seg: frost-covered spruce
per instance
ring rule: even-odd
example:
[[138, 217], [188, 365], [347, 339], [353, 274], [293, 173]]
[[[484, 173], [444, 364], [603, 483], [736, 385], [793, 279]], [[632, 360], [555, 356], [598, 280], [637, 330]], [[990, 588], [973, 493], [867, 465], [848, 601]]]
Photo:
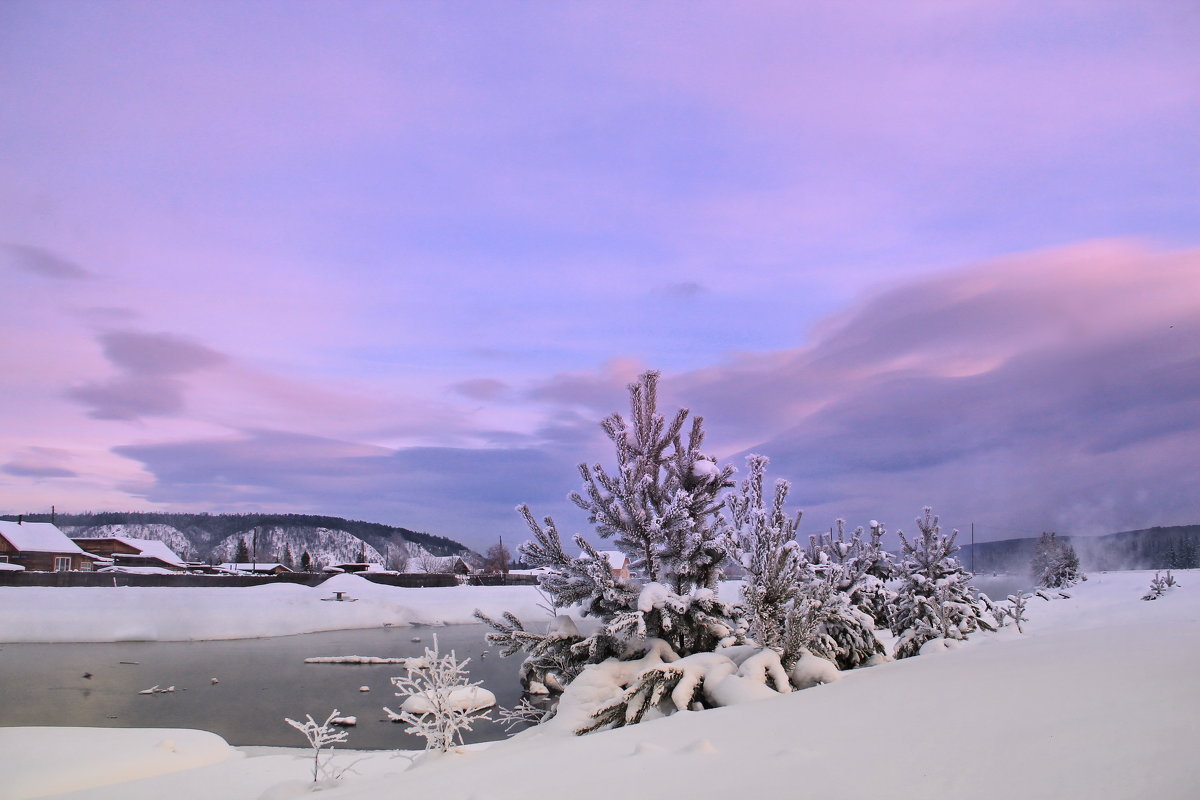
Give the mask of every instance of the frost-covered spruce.
[[815, 654], [835, 662], [840, 669], [850, 669], [861, 666], [871, 659], [885, 654], [884, 648], [874, 634], [875, 624], [873, 617], [862, 606], [869, 608], [873, 593], [881, 589], [876, 578], [868, 573], [874, 559], [864, 557], [863, 528], [857, 528], [848, 541], [845, 534], [844, 521], [838, 519], [835, 534], [811, 537], [807, 555], [810, 566], [811, 579], [800, 586], [800, 596], [805, 602], [805, 613], [809, 618], [807, 624], [814, 629], [815, 636], [808, 649]]
[[892, 554], [883, 548], [882, 543], [886, 530], [883, 524], [871, 519], [868, 538], [857, 537], [854, 544], [856, 560], [863, 566], [860, 578], [855, 587], [851, 597], [853, 604], [872, 618], [876, 629], [890, 629], [891, 616], [896, 594], [887, 584], [898, 575], [898, 567]]
[[615, 578], [608, 563], [581, 535], [573, 538], [580, 555], [568, 555], [552, 518], [539, 524], [526, 505], [518, 508], [535, 538], [519, 547], [524, 561], [532, 567], [548, 567], [539, 583], [555, 607], [582, 606], [582, 613], [601, 623], [587, 637], [573, 629], [564, 636], [562, 619], [546, 634], [534, 632], [510, 614], [501, 622], [476, 614], [494, 628], [488, 639], [512, 652], [519, 648], [529, 654], [523, 669], [526, 681], [539, 680], [550, 688], [571, 682], [585, 666], [613, 658], [624, 661], [644, 655], [652, 642], [664, 647], [677, 659], [743, 642], [747, 624], [739, 609], [718, 599], [716, 591], [726, 553], [720, 494], [731, 485], [732, 467], [722, 467], [701, 450], [704, 438], [702, 419], [695, 416], [685, 439], [684, 430], [690, 411], [681, 408], [669, 422], [657, 410], [657, 372], [648, 372], [630, 387], [631, 418], [611, 414], [601, 425], [616, 449], [617, 465], [612, 472], [599, 465], [580, 465], [584, 491], [571, 494], [572, 501], [585, 511], [599, 536], [610, 540], [629, 557], [637, 578]]
[[1078, 557], [1072, 545], [1057, 539], [1055, 532], [1044, 532], [1036, 545], [1034, 557], [1031, 564], [1031, 572], [1038, 585], [1047, 588], [1063, 588], [1071, 586], [1086, 578], [1081, 571]]
[[917, 655], [925, 642], [938, 638], [960, 640], [980, 628], [994, 629], [981, 618], [981, 608], [974, 599], [970, 589], [970, 575], [952, 555], [959, 549], [955, 542], [957, 530], [947, 536], [941, 534], [938, 517], [926, 506], [923, 517], [915, 519], [921, 535], [910, 540], [898, 530], [902, 546], [900, 573], [903, 583], [897, 594], [891, 629], [898, 638], [894, 655], [897, 659]]
[[800, 655], [786, 649], [786, 644], [796, 639], [787, 637], [787, 618], [802, 584], [811, 579], [805, 554], [795, 538], [802, 512], [790, 516], [783, 510], [791, 484], [782, 479], [776, 480], [771, 506], [767, 506], [763, 486], [768, 458], [753, 453], [746, 458], [749, 475], [741, 484], [739, 490], [728, 495], [726, 502], [731, 551], [740, 561], [747, 574], [742, 594], [751, 636], [756, 643], [783, 653], [785, 665]]

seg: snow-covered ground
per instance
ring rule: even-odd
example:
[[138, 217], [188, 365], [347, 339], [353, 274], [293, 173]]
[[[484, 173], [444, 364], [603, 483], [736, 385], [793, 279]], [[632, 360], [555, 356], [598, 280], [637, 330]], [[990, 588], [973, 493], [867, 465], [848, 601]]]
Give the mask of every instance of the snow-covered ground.
[[[335, 764], [355, 766], [321, 797], [360, 799], [397, 796], [505, 800], [548, 794], [574, 798], [643, 797], [1010, 798], [1194, 798], [1200, 790], [1200, 680], [1200, 570], [1177, 573], [1181, 586], [1155, 602], [1141, 602], [1153, 572], [1101, 573], [1054, 602], [1031, 601], [1024, 635], [1012, 629], [972, 638], [965, 646], [845, 674], [842, 681], [767, 700], [709, 711], [684, 713], [614, 731], [579, 737], [534, 731], [514, 739], [409, 765], [413, 754], [341, 752]], [[285, 798], [306, 795], [309, 751], [226, 747], [191, 732], [0, 728], [0, 754], [4, 754], [0, 798], [36, 797], [204, 800], [211, 798]], [[120, 770], [101, 769], [78, 754], [103, 752]], [[91, 781], [94, 787], [61, 794]]]
[[[340, 574], [314, 588], [290, 583], [238, 588], [127, 587], [0, 587], [0, 642], [176, 641], [251, 638], [390, 625], [474, 623], [473, 612], [477, 607], [494, 616], [508, 609], [527, 619], [543, 618], [547, 613], [537, 606], [543, 601], [535, 586], [406, 588], [377, 584], [351, 574]], [[335, 592], [341, 592], [353, 602], [333, 600]]]

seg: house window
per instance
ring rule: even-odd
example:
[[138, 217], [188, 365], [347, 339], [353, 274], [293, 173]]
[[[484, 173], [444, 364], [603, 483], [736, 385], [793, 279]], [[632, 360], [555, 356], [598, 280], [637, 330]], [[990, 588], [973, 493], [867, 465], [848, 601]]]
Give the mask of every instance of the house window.
[[92, 561], [88, 560], [82, 560], [80, 567], [80, 571], [93, 571], [94, 565]]
[[0, 563], [8, 563], [9, 561], [9, 556], [0, 554]]
[[69, 571], [71, 564], [71, 557], [55, 557], [54, 562], [54, 571]]

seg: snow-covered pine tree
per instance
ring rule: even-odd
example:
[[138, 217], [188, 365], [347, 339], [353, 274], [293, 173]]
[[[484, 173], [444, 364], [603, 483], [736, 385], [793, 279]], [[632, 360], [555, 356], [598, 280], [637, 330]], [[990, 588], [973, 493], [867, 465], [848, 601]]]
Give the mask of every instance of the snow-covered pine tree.
[[[570, 494], [573, 502], [585, 511], [600, 537], [610, 540], [630, 558], [638, 578], [615, 577], [608, 563], [582, 535], [573, 537], [581, 555], [567, 555], [555, 522], [548, 517], [539, 525], [526, 505], [518, 508], [535, 538], [519, 547], [524, 561], [532, 567], [549, 567], [539, 582], [555, 607], [582, 606], [582, 614], [596, 618], [601, 624], [586, 637], [573, 630], [564, 636], [561, 616], [547, 635], [529, 631], [511, 614], [501, 624], [477, 612], [477, 616], [494, 627], [488, 641], [532, 654], [523, 668], [527, 679], [541, 679], [539, 664], [554, 663], [553, 676], [565, 685], [585, 666], [610, 658], [633, 659], [654, 648], [669, 653], [672, 660], [743, 642], [747, 624], [739, 609], [718, 599], [716, 591], [726, 553], [720, 493], [731, 485], [732, 467], [722, 467], [701, 451], [704, 435], [701, 417], [695, 417], [685, 440], [683, 432], [690, 410], [679, 409], [669, 423], [657, 410], [658, 372], [647, 372], [630, 387], [631, 419], [613, 413], [601, 426], [616, 448], [617, 464], [613, 473], [600, 466], [580, 465], [584, 491]], [[662, 696], [651, 687], [645, 687], [649, 695]], [[641, 719], [636, 713], [626, 721]]]
[[249, 549], [245, 539], [239, 539], [237, 543], [233, 560], [236, 563], [248, 563], [250, 559]]
[[1035, 548], [1035, 552], [1031, 565], [1031, 572], [1038, 585], [1047, 588], [1063, 588], [1071, 586], [1086, 578], [1081, 572], [1078, 556], [1071, 544], [1057, 539], [1055, 532], [1043, 532]]
[[910, 540], [898, 530], [902, 546], [900, 576], [903, 582], [897, 594], [891, 629], [898, 637], [894, 656], [900, 658], [917, 655], [925, 642], [938, 638], [961, 640], [979, 628], [994, 629], [981, 617], [981, 609], [972, 596], [969, 583], [971, 576], [952, 555], [959, 549], [955, 542], [957, 530], [945, 537], [941, 532], [938, 517], [933, 515], [931, 507], [925, 507], [923, 516], [915, 520], [921, 535]]
[[896, 593], [886, 585], [898, 575], [898, 568], [893, 554], [883, 548], [882, 543], [886, 530], [883, 524], [875, 520], [870, 520], [868, 539], [859, 536], [855, 542], [855, 557], [864, 568], [852, 596], [852, 602], [860, 609], [872, 617], [876, 629], [889, 629]]
[[799, 657], [799, 653], [786, 649], [788, 616], [801, 584], [810, 578], [805, 554], [795, 538], [802, 511], [790, 517], [784, 509], [790, 485], [784, 478], [776, 481], [771, 506], [767, 506], [763, 485], [768, 458], [752, 453], [747, 458], [748, 477], [741, 483], [740, 490], [729, 494], [726, 501], [731, 553], [736, 554], [747, 573], [742, 592], [750, 633], [757, 644], [781, 652], [785, 667]]
[[884, 649], [874, 633], [875, 620], [862, 606], [869, 607], [874, 593], [882, 588], [868, 570], [874, 563], [873, 558], [864, 558], [863, 528], [857, 528], [850, 539], [846, 540], [844, 520], [836, 521], [836, 534], [811, 536], [807, 554], [811, 576], [810, 580], [800, 586], [799, 596], [807, 601], [805, 612], [816, 634], [808, 649], [815, 654], [835, 662], [840, 669], [851, 669], [863, 665], [873, 658], [885, 655]]

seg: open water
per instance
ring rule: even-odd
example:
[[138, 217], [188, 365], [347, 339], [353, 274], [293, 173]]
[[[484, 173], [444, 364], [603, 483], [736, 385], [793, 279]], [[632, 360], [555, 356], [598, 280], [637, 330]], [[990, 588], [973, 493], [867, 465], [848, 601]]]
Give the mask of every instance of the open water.
[[[307, 746], [304, 737], [284, 722], [285, 716], [303, 721], [306, 712], [322, 723], [332, 710], [359, 718], [343, 747], [357, 749], [422, 749], [425, 741], [404, 732], [405, 724], [387, 721], [382, 706], [398, 710], [401, 702], [388, 678], [404, 673], [400, 665], [305, 664], [305, 657], [350, 655], [396, 657], [421, 655], [436, 633], [442, 653], [453, 649], [460, 660], [469, 657], [470, 676], [495, 694], [499, 705], [512, 708], [522, 692], [517, 676], [521, 655], [503, 658], [485, 642], [486, 626], [474, 624], [439, 627], [399, 627], [340, 631], [271, 638], [215, 641], [33, 644], [0, 644], [0, 727], [19, 725], [194, 728], [216, 732], [233, 745]], [[494, 722], [479, 722], [467, 742], [501, 739], [506, 732]], [[139, 690], [175, 686], [175, 692], [140, 696]]]

